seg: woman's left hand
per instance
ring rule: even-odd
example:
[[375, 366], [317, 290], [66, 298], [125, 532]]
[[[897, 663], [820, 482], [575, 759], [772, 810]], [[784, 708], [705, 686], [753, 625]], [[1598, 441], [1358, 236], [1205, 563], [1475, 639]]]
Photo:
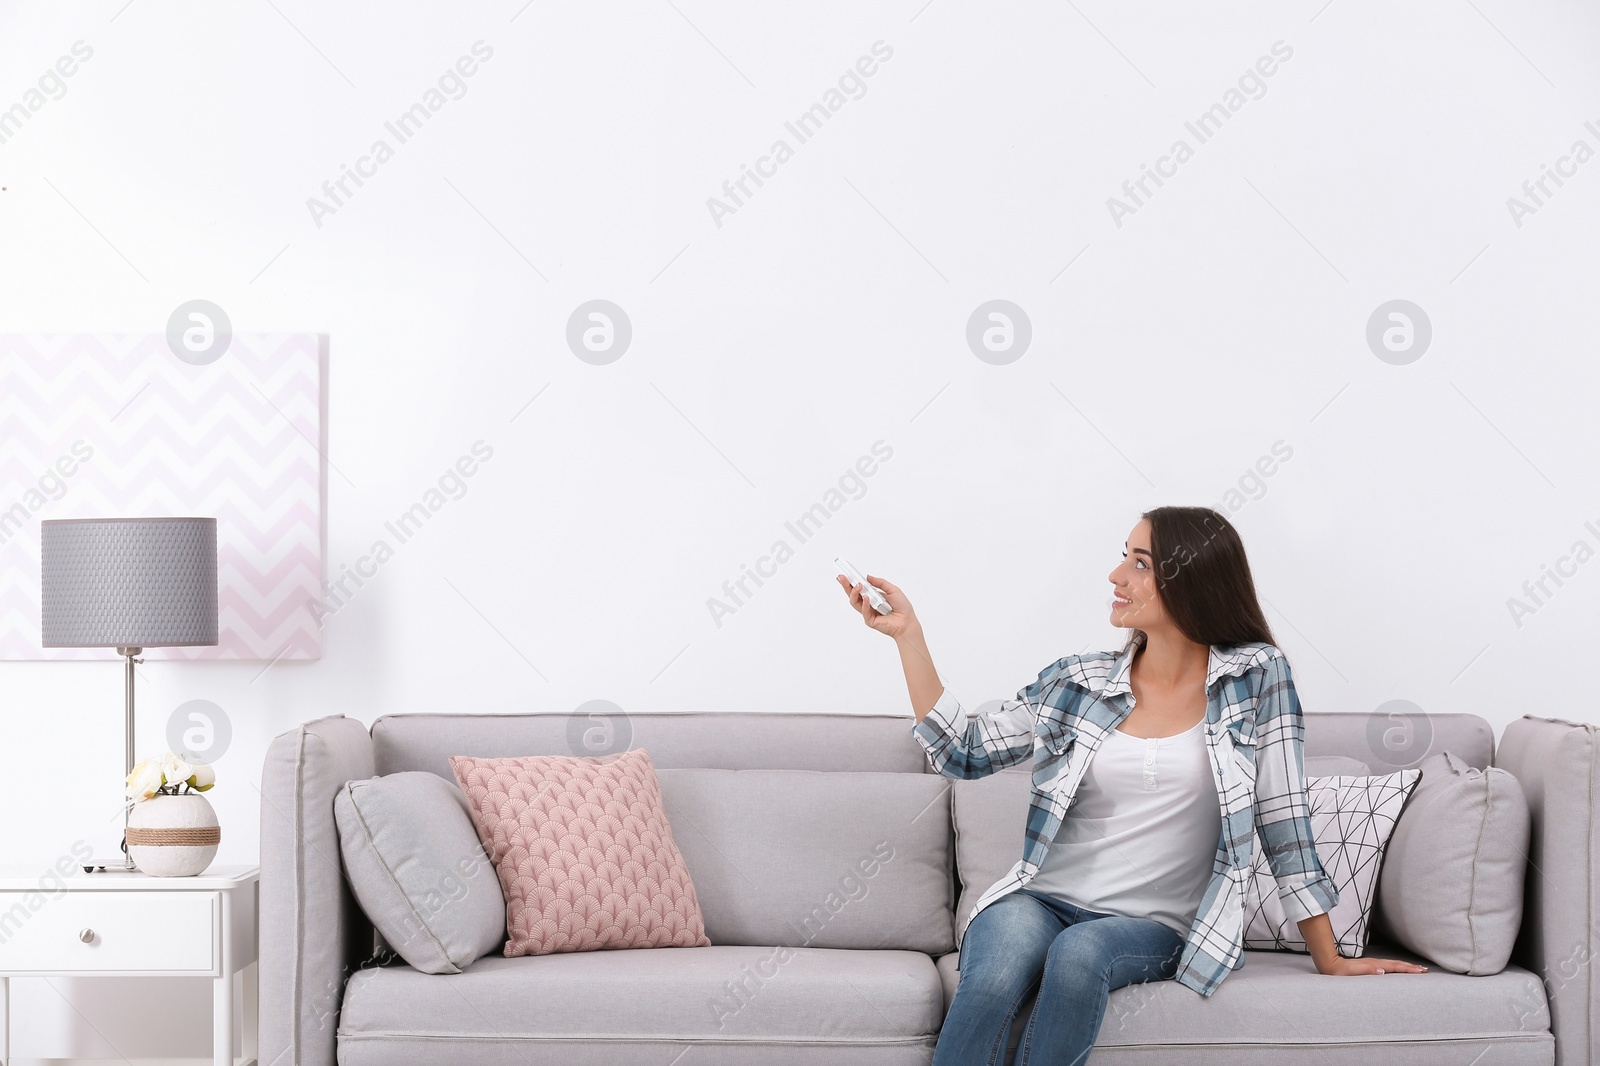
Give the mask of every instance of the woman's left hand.
[[1332, 975], [1353, 975], [1427, 972], [1428, 967], [1401, 960], [1363, 957], [1351, 958], [1341, 956], [1331, 963], [1330, 968], [1320, 972]]

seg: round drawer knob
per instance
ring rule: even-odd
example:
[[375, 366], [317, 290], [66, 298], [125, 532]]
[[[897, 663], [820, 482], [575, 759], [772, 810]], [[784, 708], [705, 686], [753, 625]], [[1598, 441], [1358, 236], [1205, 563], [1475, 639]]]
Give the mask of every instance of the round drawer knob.
[[83, 928], [78, 935], [81, 942], [88, 944], [93, 942], [95, 938], [95, 932], [90, 928]]

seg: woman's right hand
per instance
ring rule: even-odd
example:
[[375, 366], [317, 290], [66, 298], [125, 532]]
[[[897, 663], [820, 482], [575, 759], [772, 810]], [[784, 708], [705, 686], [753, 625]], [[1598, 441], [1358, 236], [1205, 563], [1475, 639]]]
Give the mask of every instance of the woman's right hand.
[[836, 578], [849, 598], [850, 603], [861, 615], [866, 625], [893, 638], [896, 643], [915, 717], [919, 723], [936, 704], [944, 689], [931, 660], [920, 624], [909, 601], [899, 587], [876, 575], [866, 574], [868, 582], [882, 591], [891, 608], [891, 614], [881, 616], [862, 593], [862, 586], [852, 583], [842, 574]]
[[852, 607], [859, 611], [866, 625], [893, 638], [897, 639], [917, 625], [917, 620], [909, 601], [899, 587], [876, 575], [865, 575], [871, 584], [882, 590], [891, 608], [891, 614], [882, 615], [877, 612], [863, 594], [861, 585], [854, 585], [841, 573], [836, 579], [846, 592]]

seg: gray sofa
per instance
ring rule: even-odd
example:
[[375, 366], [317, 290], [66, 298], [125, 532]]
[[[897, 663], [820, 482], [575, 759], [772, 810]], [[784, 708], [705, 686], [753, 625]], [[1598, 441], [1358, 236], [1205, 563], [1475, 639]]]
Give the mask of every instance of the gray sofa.
[[[977, 781], [948, 781], [931, 773], [907, 716], [740, 713], [631, 714], [631, 746], [648, 749], [706, 920], [711, 947], [595, 951], [508, 959], [491, 953], [455, 976], [427, 975], [401, 964], [372, 964], [373, 933], [343, 879], [332, 797], [347, 780], [424, 769], [451, 779], [448, 755], [572, 754], [570, 714], [385, 716], [370, 727], [339, 715], [307, 723], [273, 740], [262, 776], [260, 1005], [262, 1066], [428, 1066], [442, 1062], [499, 1065], [928, 1064], [956, 979], [956, 918], [994, 878], [964, 885], [958, 857], [979, 844], [1020, 847], [1030, 776], [1020, 767]], [[1600, 934], [1600, 738], [1594, 725], [1526, 716], [1509, 724], [1496, 751], [1489, 723], [1473, 714], [1429, 715], [1433, 750], [1450, 750], [1475, 767], [1503, 766], [1521, 781], [1534, 820], [1523, 923], [1511, 964], [1497, 975], [1467, 976], [1446, 972], [1341, 978], [1319, 975], [1305, 954], [1254, 951], [1209, 1000], [1170, 980], [1114, 990], [1091, 1062], [1170, 1066], [1207, 1062], [1371, 1066], [1378, 1063], [1579, 1066], [1600, 1061], [1600, 982], [1594, 973]], [[1368, 715], [1306, 714], [1306, 755], [1350, 755], [1382, 773], [1398, 768], [1373, 752]], [[1417, 959], [1375, 935], [1367, 953]]]

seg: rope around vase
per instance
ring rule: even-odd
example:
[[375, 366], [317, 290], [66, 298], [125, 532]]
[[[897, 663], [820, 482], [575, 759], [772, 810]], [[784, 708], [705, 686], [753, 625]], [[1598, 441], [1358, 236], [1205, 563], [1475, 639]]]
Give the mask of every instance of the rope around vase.
[[131, 846], [206, 846], [220, 844], [220, 825], [207, 827], [167, 828], [127, 827], [126, 832], [126, 842]]

